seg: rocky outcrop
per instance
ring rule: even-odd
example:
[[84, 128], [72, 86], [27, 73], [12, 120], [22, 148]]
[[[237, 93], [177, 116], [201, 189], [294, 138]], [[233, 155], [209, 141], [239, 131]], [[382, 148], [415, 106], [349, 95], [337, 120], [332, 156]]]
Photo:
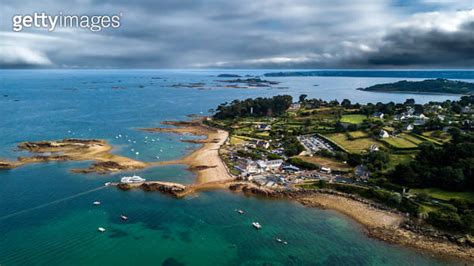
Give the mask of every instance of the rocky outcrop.
[[3, 169], [12, 169], [18, 166], [18, 163], [5, 161], [0, 161], [0, 170]]
[[92, 173], [105, 174], [107, 173], [120, 171], [127, 170], [139, 169], [143, 168], [137, 165], [123, 164], [113, 161], [102, 161], [104, 162], [99, 162], [93, 163], [90, 167], [82, 169], [72, 169], [71, 171], [75, 173]]
[[213, 166], [205, 165], [199, 165], [195, 166], [192, 166], [187, 169], [190, 171], [199, 171], [217, 167], [217, 165], [211, 165]]
[[186, 186], [181, 184], [169, 182], [151, 181], [147, 181], [149, 182], [137, 183], [119, 183], [116, 185], [119, 189], [126, 190], [134, 189], [138, 188], [143, 190], [146, 191], [156, 191], [165, 193], [170, 194], [176, 196], [180, 193], [184, 192], [186, 190]]
[[79, 148], [87, 148], [91, 145], [101, 145], [105, 143], [104, 141], [95, 139], [64, 139], [60, 141], [47, 141], [27, 142], [23, 142], [17, 145], [20, 150], [26, 150], [32, 152], [46, 152], [58, 150], [59, 151], [70, 148], [78, 149]]
[[51, 155], [47, 156], [43, 155], [36, 155], [38, 156], [26, 157], [18, 157], [18, 161], [21, 162], [25, 162], [29, 163], [38, 162], [59, 161], [66, 161], [73, 160], [70, 156], [64, 155]]
[[274, 190], [258, 186], [251, 183], [237, 183], [229, 186], [229, 189], [233, 191], [240, 191], [246, 193], [250, 193], [267, 197], [274, 197], [278, 196], [278, 193]]

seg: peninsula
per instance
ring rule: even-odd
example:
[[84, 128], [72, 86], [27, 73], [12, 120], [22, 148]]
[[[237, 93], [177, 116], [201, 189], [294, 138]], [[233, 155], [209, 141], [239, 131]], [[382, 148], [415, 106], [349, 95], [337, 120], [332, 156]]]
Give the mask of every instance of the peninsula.
[[444, 79], [428, 79], [423, 81], [408, 81], [404, 80], [393, 83], [379, 84], [364, 88], [359, 88], [358, 90], [366, 91], [383, 92], [400, 92], [423, 93], [428, 93], [451, 94], [464, 94], [466, 95], [474, 93], [474, 83]]
[[[52, 161], [94, 161], [89, 168], [72, 170], [78, 173], [104, 173], [182, 163], [198, 176], [192, 184], [152, 181], [135, 184], [114, 183], [120, 190], [139, 189], [166, 193], [181, 197], [203, 190], [223, 189], [267, 197], [295, 200], [309, 207], [334, 209], [354, 219], [365, 226], [368, 235], [393, 243], [409, 246], [439, 255], [474, 261], [474, 240], [472, 236], [472, 193], [469, 173], [458, 183], [449, 182], [450, 175], [444, 169], [453, 169], [459, 176], [469, 164], [462, 163], [472, 157], [464, 148], [472, 145], [470, 125], [464, 122], [472, 116], [471, 108], [474, 98], [465, 96], [460, 101], [417, 105], [411, 99], [397, 106], [389, 104], [368, 105], [352, 104], [349, 100], [327, 102], [300, 96], [299, 102], [292, 102], [292, 96], [250, 99], [221, 105], [213, 117], [196, 119], [189, 121], [163, 121], [166, 126], [140, 129], [148, 132], [202, 135], [205, 139], [191, 140], [203, 146], [181, 159], [145, 163], [110, 153], [112, 148], [105, 140], [66, 139], [61, 141], [23, 142], [17, 148], [36, 154], [30, 157], [21, 157], [16, 161], [1, 161], [0, 167], [8, 169], [32, 163]], [[437, 172], [446, 173], [427, 183], [422, 174], [435, 167]], [[453, 128], [446, 132], [432, 128], [442, 128], [442, 124], [434, 124], [429, 120], [441, 117]], [[451, 158], [443, 163], [430, 161], [425, 152], [444, 158], [444, 148]], [[410, 170], [413, 174], [413, 180], [404, 177]], [[465, 154], [459, 158], [451, 154], [455, 148], [454, 154]], [[415, 162], [412, 158], [428, 158]]]

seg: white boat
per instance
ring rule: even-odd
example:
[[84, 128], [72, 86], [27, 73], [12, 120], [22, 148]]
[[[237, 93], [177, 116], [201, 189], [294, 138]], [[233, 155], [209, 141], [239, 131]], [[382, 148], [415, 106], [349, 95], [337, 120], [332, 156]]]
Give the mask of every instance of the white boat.
[[284, 242], [279, 238], [276, 238], [276, 241], [280, 243]]
[[111, 182], [107, 182], [103, 185], [108, 186], [112, 183]]
[[240, 214], [244, 214], [245, 212], [244, 211], [239, 209], [239, 210], [236, 211]]
[[128, 220], [128, 217], [124, 215], [121, 215], [120, 218], [125, 221]]
[[99, 201], [94, 201], [93, 204], [95, 205], [99, 205], [102, 203]]
[[134, 175], [132, 176], [126, 176], [121, 178], [121, 183], [141, 183], [145, 181], [146, 181], [146, 179], [139, 177], [141, 176]]
[[98, 227], [98, 231], [101, 232], [105, 232], [106, 230], [106, 229], [102, 227]]
[[263, 227], [257, 222], [252, 222], [252, 224], [256, 229], [260, 229]]

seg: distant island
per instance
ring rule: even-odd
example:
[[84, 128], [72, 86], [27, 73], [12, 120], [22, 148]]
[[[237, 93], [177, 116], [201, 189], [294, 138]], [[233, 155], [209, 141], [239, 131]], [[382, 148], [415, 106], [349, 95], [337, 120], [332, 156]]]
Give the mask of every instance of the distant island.
[[242, 76], [235, 74], [220, 74], [216, 77], [227, 78], [239, 78]]
[[466, 95], [474, 93], [474, 83], [465, 82], [461, 81], [457, 81], [444, 79], [428, 79], [430, 80], [418, 81], [410, 81], [404, 80], [392, 83], [379, 84], [364, 88], [358, 88], [358, 90], [368, 91], [383, 92], [404, 92], [427, 93], [439, 93], [460, 94], [464, 94]]
[[265, 77], [312, 77], [316, 76], [327, 77], [382, 77], [405, 78], [416, 78], [431, 79], [435, 78], [454, 79], [474, 79], [474, 71], [466, 70], [419, 70], [415, 71], [407, 70], [396, 70], [398, 71], [390, 70], [314, 70], [310, 71], [299, 71], [277, 72], [273, 72], [264, 74]]

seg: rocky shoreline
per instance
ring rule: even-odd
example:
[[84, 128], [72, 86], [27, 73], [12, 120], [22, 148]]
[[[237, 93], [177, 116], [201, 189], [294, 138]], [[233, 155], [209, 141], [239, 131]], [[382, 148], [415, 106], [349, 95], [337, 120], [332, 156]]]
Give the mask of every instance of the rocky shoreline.
[[111, 154], [112, 147], [105, 140], [91, 139], [64, 139], [62, 140], [27, 142], [23, 142], [17, 145], [18, 149], [32, 153], [32, 156], [18, 157], [16, 161], [0, 161], [0, 169], [11, 169], [25, 165], [35, 163], [39, 163], [55, 161], [59, 162], [66, 161], [95, 161], [88, 168], [82, 169], [72, 169], [71, 171], [77, 173], [93, 173], [104, 174], [112, 172], [146, 168], [148, 164], [125, 157]]
[[470, 263], [474, 262], [474, 239], [468, 236], [454, 235], [439, 231], [401, 213], [384, 205], [354, 195], [326, 189], [305, 190], [307, 189], [287, 190], [274, 190], [257, 186], [257, 185], [244, 182], [230, 184], [229, 189], [236, 192], [241, 192], [271, 198], [275, 198], [295, 200], [306, 206], [327, 209], [335, 210], [350, 217], [363, 225], [368, 236], [394, 244], [415, 248], [433, 255], [453, 259], [460, 259]]

